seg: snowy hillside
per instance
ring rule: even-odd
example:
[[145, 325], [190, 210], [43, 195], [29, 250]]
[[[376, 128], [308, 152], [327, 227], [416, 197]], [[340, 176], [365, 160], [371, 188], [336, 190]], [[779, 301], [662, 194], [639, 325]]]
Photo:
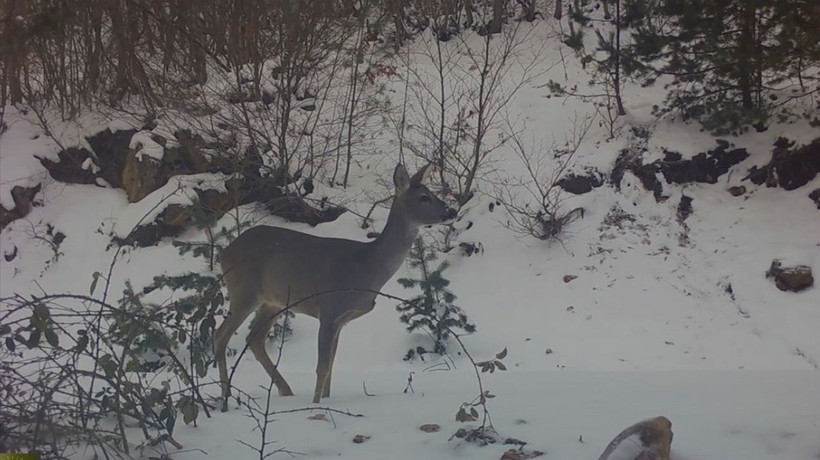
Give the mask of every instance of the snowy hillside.
[[[541, 451], [546, 459], [596, 459], [619, 431], [640, 420], [663, 415], [673, 423], [672, 460], [737, 459], [820, 460], [820, 290], [816, 285], [798, 293], [779, 290], [765, 274], [776, 258], [786, 266], [805, 265], [820, 274], [820, 214], [808, 194], [820, 186], [820, 176], [792, 191], [743, 181], [751, 167], [765, 165], [778, 136], [807, 145], [820, 133], [803, 121], [721, 138], [750, 154], [711, 183], [668, 183], [660, 173], [660, 200], [628, 169], [618, 183], [610, 179], [622, 150], [641, 151], [643, 165], [662, 159], [668, 150], [689, 158], [717, 147], [716, 139], [695, 125], [651, 115], [651, 107], [663, 97], [661, 88], [624, 87], [627, 113], [618, 136], [611, 140], [601, 119], [594, 118], [565, 172], [582, 175], [594, 167], [605, 180], [586, 194], [563, 193], [562, 209], [583, 208], [583, 216], [567, 224], [558, 238], [543, 241], [516, 231], [503, 197], [526, 197], [527, 172], [511, 142], [501, 142], [479, 179], [476, 196], [460, 209], [452, 251], [438, 256], [452, 265], [445, 271], [459, 305], [478, 328], [461, 339], [476, 361], [488, 360], [506, 348], [505, 371], [482, 374], [482, 386], [496, 396], [487, 403], [500, 442], [482, 447], [454, 436], [458, 429], [478, 424], [456, 422], [456, 411], [479, 394], [474, 370], [456, 342], [449, 343], [450, 356], [424, 355], [424, 360], [402, 360], [408, 350], [429, 343], [424, 333], [407, 334], [396, 313], [396, 300], [380, 297], [374, 310], [343, 328], [330, 397], [317, 406], [310, 403], [315, 380], [317, 320], [298, 314], [292, 321], [293, 332], [283, 346], [279, 368], [297, 395], [291, 397], [270, 396], [269, 453], [282, 448], [273, 458], [418, 459], [497, 459], [518, 444], [503, 445], [508, 437], [528, 443], [522, 452]], [[63, 183], [52, 178], [36, 156], [54, 159], [63, 147], [87, 145], [86, 138], [108, 127], [134, 127], [132, 121], [87, 117], [76, 123], [58, 125], [59, 145], [44, 134], [32, 117], [7, 106], [4, 119], [9, 129], [0, 136], [0, 204], [13, 209], [12, 187], [41, 185], [30, 213], [6, 226], [0, 234], [0, 297], [72, 294], [104, 298], [94, 274], [108, 275], [108, 302], [116, 304], [127, 282], [139, 290], [157, 276], [209, 271], [202, 258], [179, 254], [166, 237], [157, 246], [116, 250], [111, 236], [125, 236], [139, 221], [152, 221], [167, 205], [191, 203], [194, 188], [213, 181], [219, 173], [173, 176], [167, 184], [132, 204], [121, 188]], [[361, 218], [376, 200], [388, 196], [391, 173], [400, 156], [395, 132], [382, 127], [364, 135], [370, 153], [355, 163], [347, 189], [318, 183], [312, 197], [343, 203], [352, 211], [319, 226], [289, 223], [250, 203], [224, 216], [214, 227], [230, 226], [237, 217], [314, 234], [367, 241], [367, 232], [382, 229], [389, 213], [386, 205], [375, 208], [373, 228], [361, 229]], [[590, 104], [576, 98], [550, 97], [544, 83], [550, 79], [585, 80], [577, 62], [561, 63], [557, 44], [544, 49], [537, 78], [526, 82], [507, 107], [527, 147], [569, 145], [580, 120], [595, 116]], [[209, 419], [200, 413], [195, 426], [177, 422], [173, 437], [183, 448], [167, 450], [168, 459], [254, 458], [262, 436], [248, 410], [232, 402], [227, 413], [218, 412], [214, 403]], [[265, 408], [269, 378], [250, 353], [242, 355], [232, 383]], [[395, 281], [415, 274], [405, 265], [383, 288], [384, 293], [405, 299], [416, 294]], [[404, 86], [398, 77], [382, 76], [391, 105], [402, 107]], [[219, 397], [217, 369], [210, 368], [202, 382], [205, 398]], [[162, 147], [140, 133], [131, 142], [153, 143], [144, 155], [162, 157]], [[206, 232], [189, 227], [177, 240], [202, 242]], [[153, 293], [152, 301], [170, 303], [178, 293], [167, 290]], [[436, 226], [422, 231], [427, 241], [441, 240], [442, 228]], [[242, 351], [247, 325], [230, 342], [231, 349]], [[425, 162], [406, 151], [405, 160], [411, 173]], [[458, 243], [481, 244], [479, 253], [464, 256]], [[545, 172], [553, 171], [563, 160], [546, 154]], [[129, 437], [138, 445], [142, 430], [126, 422]], [[135, 456], [158, 456], [158, 448], [131, 451]], [[514, 86], [522, 74], [513, 69], [503, 78]], [[422, 424], [439, 424], [437, 433], [420, 431]], [[70, 458], [90, 458], [91, 451], [76, 450]], [[747, 188], [738, 197], [728, 192], [733, 185]], [[410, 72], [397, 59], [396, 74]], [[552, 31], [537, 28], [532, 33], [549, 37]], [[637, 134], [637, 127], [650, 131], [649, 138]], [[408, 117], [419, 113], [410, 101]], [[428, 64], [418, 57], [416, 72]], [[56, 244], [54, 232], [65, 235]]]

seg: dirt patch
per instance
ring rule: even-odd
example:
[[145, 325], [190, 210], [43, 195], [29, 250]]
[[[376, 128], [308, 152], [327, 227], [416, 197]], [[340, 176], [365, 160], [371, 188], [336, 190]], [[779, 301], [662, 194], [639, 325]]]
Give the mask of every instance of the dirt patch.
[[557, 185], [567, 192], [578, 195], [587, 193], [594, 189], [604, 184], [604, 176], [597, 169], [588, 169], [586, 174], [582, 175], [571, 173], [558, 180]]
[[679, 222], [683, 222], [692, 214], [693, 210], [692, 203], [693, 199], [685, 195], [682, 195], [679, 203], [677, 209], [677, 218]]
[[668, 198], [662, 195], [662, 186], [657, 177], [657, 166], [653, 163], [643, 165], [642, 156], [645, 151], [637, 150], [623, 149], [620, 153], [615, 162], [610, 178], [611, 183], [620, 191], [621, 182], [625, 173], [629, 171], [639, 179], [645, 189], [652, 192], [657, 202], [662, 202]]
[[743, 180], [747, 179], [757, 185], [761, 185], [765, 183], [767, 187], [774, 187], [778, 186], [786, 190], [793, 190], [802, 186], [814, 179], [820, 170], [820, 137], [808, 145], [795, 147], [796, 143], [780, 136], [775, 142], [771, 160], [763, 167], [752, 166], [748, 174]]
[[707, 183], [716, 183], [719, 177], [727, 173], [731, 167], [748, 158], [749, 154], [744, 148], [731, 148], [732, 144], [723, 140], [717, 140], [718, 145], [715, 149], [700, 153], [688, 160], [684, 160], [679, 152], [666, 151], [664, 159], [657, 164], [667, 183], [673, 183], [682, 184], [694, 182]]
[[637, 150], [623, 149], [617, 158], [610, 177], [612, 184], [618, 189], [626, 171], [630, 172], [638, 178], [645, 189], [652, 192], [657, 202], [663, 202], [668, 198], [662, 194], [663, 187], [657, 175], [661, 174], [667, 183], [683, 184], [692, 182], [709, 183], [716, 183], [720, 176], [724, 175], [734, 166], [748, 158], [749, 154], [744, 148], [733, 148], [732, 144], [723, 140], [718, 140], [715, 148], [706, 152], [699, 153], [690, 159], [684, 160], [681, 153], [670, 151], [665, 151], [664, 158], [647, 164], [642, 163], [645, 150]]

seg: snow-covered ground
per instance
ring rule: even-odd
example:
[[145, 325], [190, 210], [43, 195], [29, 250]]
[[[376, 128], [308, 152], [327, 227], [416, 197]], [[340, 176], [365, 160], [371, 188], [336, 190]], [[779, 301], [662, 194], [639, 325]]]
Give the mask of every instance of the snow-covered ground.
[[[518, 438], [551, 459], [596, 459], [616, 433], [639, 420], [664, 414], [673, 424], [672, 460], [735, 459], [820, 460], [820, 290], [817, 286], [798, 294], [779, 291], [764, 275], [773, 259], [807, 265], [820, 274], [820, 214], [806, 195], [820, 185], [820, 178], [797, 190], [768, 189], [739, 181], [749, 167], [767, 162], [773, 140], [782, 134], [803, 143], [817, 136], [817, 130], [798, 122], [728, 139], [752, 155], [715, 184], [664, 185], [668, 200], [660, 204], [628, 172], [618, 193], [610, 183], [567, 201], [566, 207], [584, 206], [584, 217], [570, 225], [560, 242], [543, 242], [510, 232], [503, 207], [490, 208], [493, 188], [486, 182], [461, 216], [459, 242], [481, 242], [485, 252], [470, 257], [445, 255], [453, 266], [446, 272], [459, 304], [479, 328], [464, 340], [472, 355], [481, 361], [507, 347], [507, 371], [484, 375], [484, 385], [497, 397], [489, 402], [493, 424], [502, 437]], [[403, 362], [404, 353], [421, 339], [406, 334], [392, 300], [380, 299], [375, 310], [344, 328], [334, 370], [332, 396], [319, 406], [362, 414], [363, 418], [330, 412], [325, 420], [308, 419], [309, 411], [277, 414], [268, 434], [272, 447], [305, 454], [307, 458], [467, 458], [496, 459], [512, 445], [479, 447], [451, 437], [462, 424], [453, 419], [461, 403], [473, 399], [478, 391], [469, 361], [453, 352], [455, 368], [443, 371], [442, 360]], [[56, 183], [32, 155], [53, 155], [59, 149], [22, 115], [7, 108], [8, 131], [0, 137], [0, 202], [9, 209], [11, 186], [43, 182], [39, 207], [1, 232], [1, 250], [20, 249], [12, 262], [0, 261], [0, 295], [73, 292], [87, 294], [93, 273], [106, 271], [113, 253], [106, 250], [111, 231], [122, 235], [156, 203], [176, 188], [175, 180], [137, 204], [128, 204], [123, 190]], [[259, 435], [247, 413], [234, 407], [230, 412], [200, 419], [196, 427], [177, 424], [175, 437], [186, 449], [172, 458], [240, 458], [256, 455], [237, 441], [259, 445]], [[272, 397], [275, 411], [311, 407], [318, 322], [299, 315], [279, 366], [297, 395], [290, 398]], [[573, 114], [590, 112], [580, 100], [549, 98], [533, 82], [512, 105], [536, 134], [563, 142]], [[203, 269], [201, 261], [181, 256], [168, 244], [128, 252], [115, 268], [111, 292], [120, 292], [126, 279], [141, 287], [155, 276]], [[689, 156], [713, 147], [714, 139], [692, 125], [659, 120], [646, 147], [648, 160], [660, 156], [662, 146]], [[610, 142], [599, 125], [590, 132], [576, 156], [574, 171], [590, 165], [609, 173], [619, 150], [629, 142], [628, 133]], [[365, 214], [371, 203], [366, 196], [390, 175], [394, 159], [369, 160], [373, 168], [356, 170], [351, 189], [342, 192], [355, 210]], [[312, 228], [266, 217], [267, 222], [321, 235], [366, 239], [357, 218], [348, 212], [335, 222]], [[252, 395], [263, 399], [268, 379], [263, 369], [246, 353], [232, 383]], [[651, 104], [659, 102], [657, 92], [626, 87], [630, 123], [648, 123]], [[67, 236], [55, 261], [50, 246], [35, 238], [49, 223]], [[502, 149], [494, 159], [494, 171], [512, 176], [522, 170], [515, 157]], [[682, 193], [692, 198], [693, 213], [682, 226], [675, 214]], [[384, 289], [387, 294], [410, 296], [394, 279], [410, 274], [405, 266]], [[608, 225], [604, 219], [615, 207], [634, 217]], [[735, 198], [725, 189], [744, 183], [751, 191]], [[424, 423], [441, 424], [441, 432], [426, 434], [417, 428]], [[376, 211], [376, 229], [383, 226], [388, 210]], [[74, 134], [61, 141], [74, 146], [83, 136]], [[230, 345], [241, 349], [244, 337], [238, 333]], [[359, 445], [351, 441], [358, 434], [371, 437]], [[414, 392], [403, 392], [412, 372]], [[192, 230], [181, 238], [201, 238]], [[565, 274], [578, 277], [565, 283]]]

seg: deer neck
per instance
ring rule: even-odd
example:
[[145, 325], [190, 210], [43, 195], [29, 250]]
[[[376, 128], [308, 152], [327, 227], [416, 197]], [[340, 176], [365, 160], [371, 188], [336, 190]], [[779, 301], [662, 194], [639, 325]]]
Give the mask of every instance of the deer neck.
[[367, 245], [367, 254], [365, 258], [372, 266], [376, 277], [380, 282], [379, 288], [392, 277], [404, 261], [406, 256], [418, 234], [419, 226], [409, 221], [402, 204], [394, 201], [386, 225], [378, 238]]

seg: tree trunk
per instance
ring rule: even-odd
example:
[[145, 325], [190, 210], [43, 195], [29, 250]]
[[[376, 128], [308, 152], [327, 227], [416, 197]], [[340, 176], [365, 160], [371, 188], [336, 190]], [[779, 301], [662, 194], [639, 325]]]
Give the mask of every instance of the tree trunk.
[[22, 102], [23, 96], [20, 75], [23, 45], [25, 35], [15, 18], [20, 14], [16, 9], [17, 4], [15, 0], [2, 0], [2, 9], [5, 13], [2, 18], [3, 24], [2, 45], [0, 45], [3, 66], [2, 75], [0, 102], [12, 104]]
[[738, 84], [741, 94], [742, 107], [747, 110], [751, 110], [755, 108], [753, 97], [753, 82], [755, 71], [752, 54], [756, 50], [755, 41], [755, 25], [756, 11], [755, 7], [748, 4], [744, 4], [740, 6], [741, 12], [740, 36], [738, 41], [736, 50], [738, 63], [738, 74], [739, 72]]
[[615, 66], [614, 73], [614, 80], [615, 92], [618, 115], [622, 116], [626, 114], [623, 104], [621, 89], [620, 73], [621, 49], [620, 41], [621, 29], [620, 0], [616, 0], [616, 19], [615, 17], [616, 32], [615, 39], [616, 37], [614, 62]]
[[493, 15], [488, 32], [491, 34], [496, 34], [501, 32], [504, 16], [504, 0], [493, 0], [492, 5], [492, 11]]

